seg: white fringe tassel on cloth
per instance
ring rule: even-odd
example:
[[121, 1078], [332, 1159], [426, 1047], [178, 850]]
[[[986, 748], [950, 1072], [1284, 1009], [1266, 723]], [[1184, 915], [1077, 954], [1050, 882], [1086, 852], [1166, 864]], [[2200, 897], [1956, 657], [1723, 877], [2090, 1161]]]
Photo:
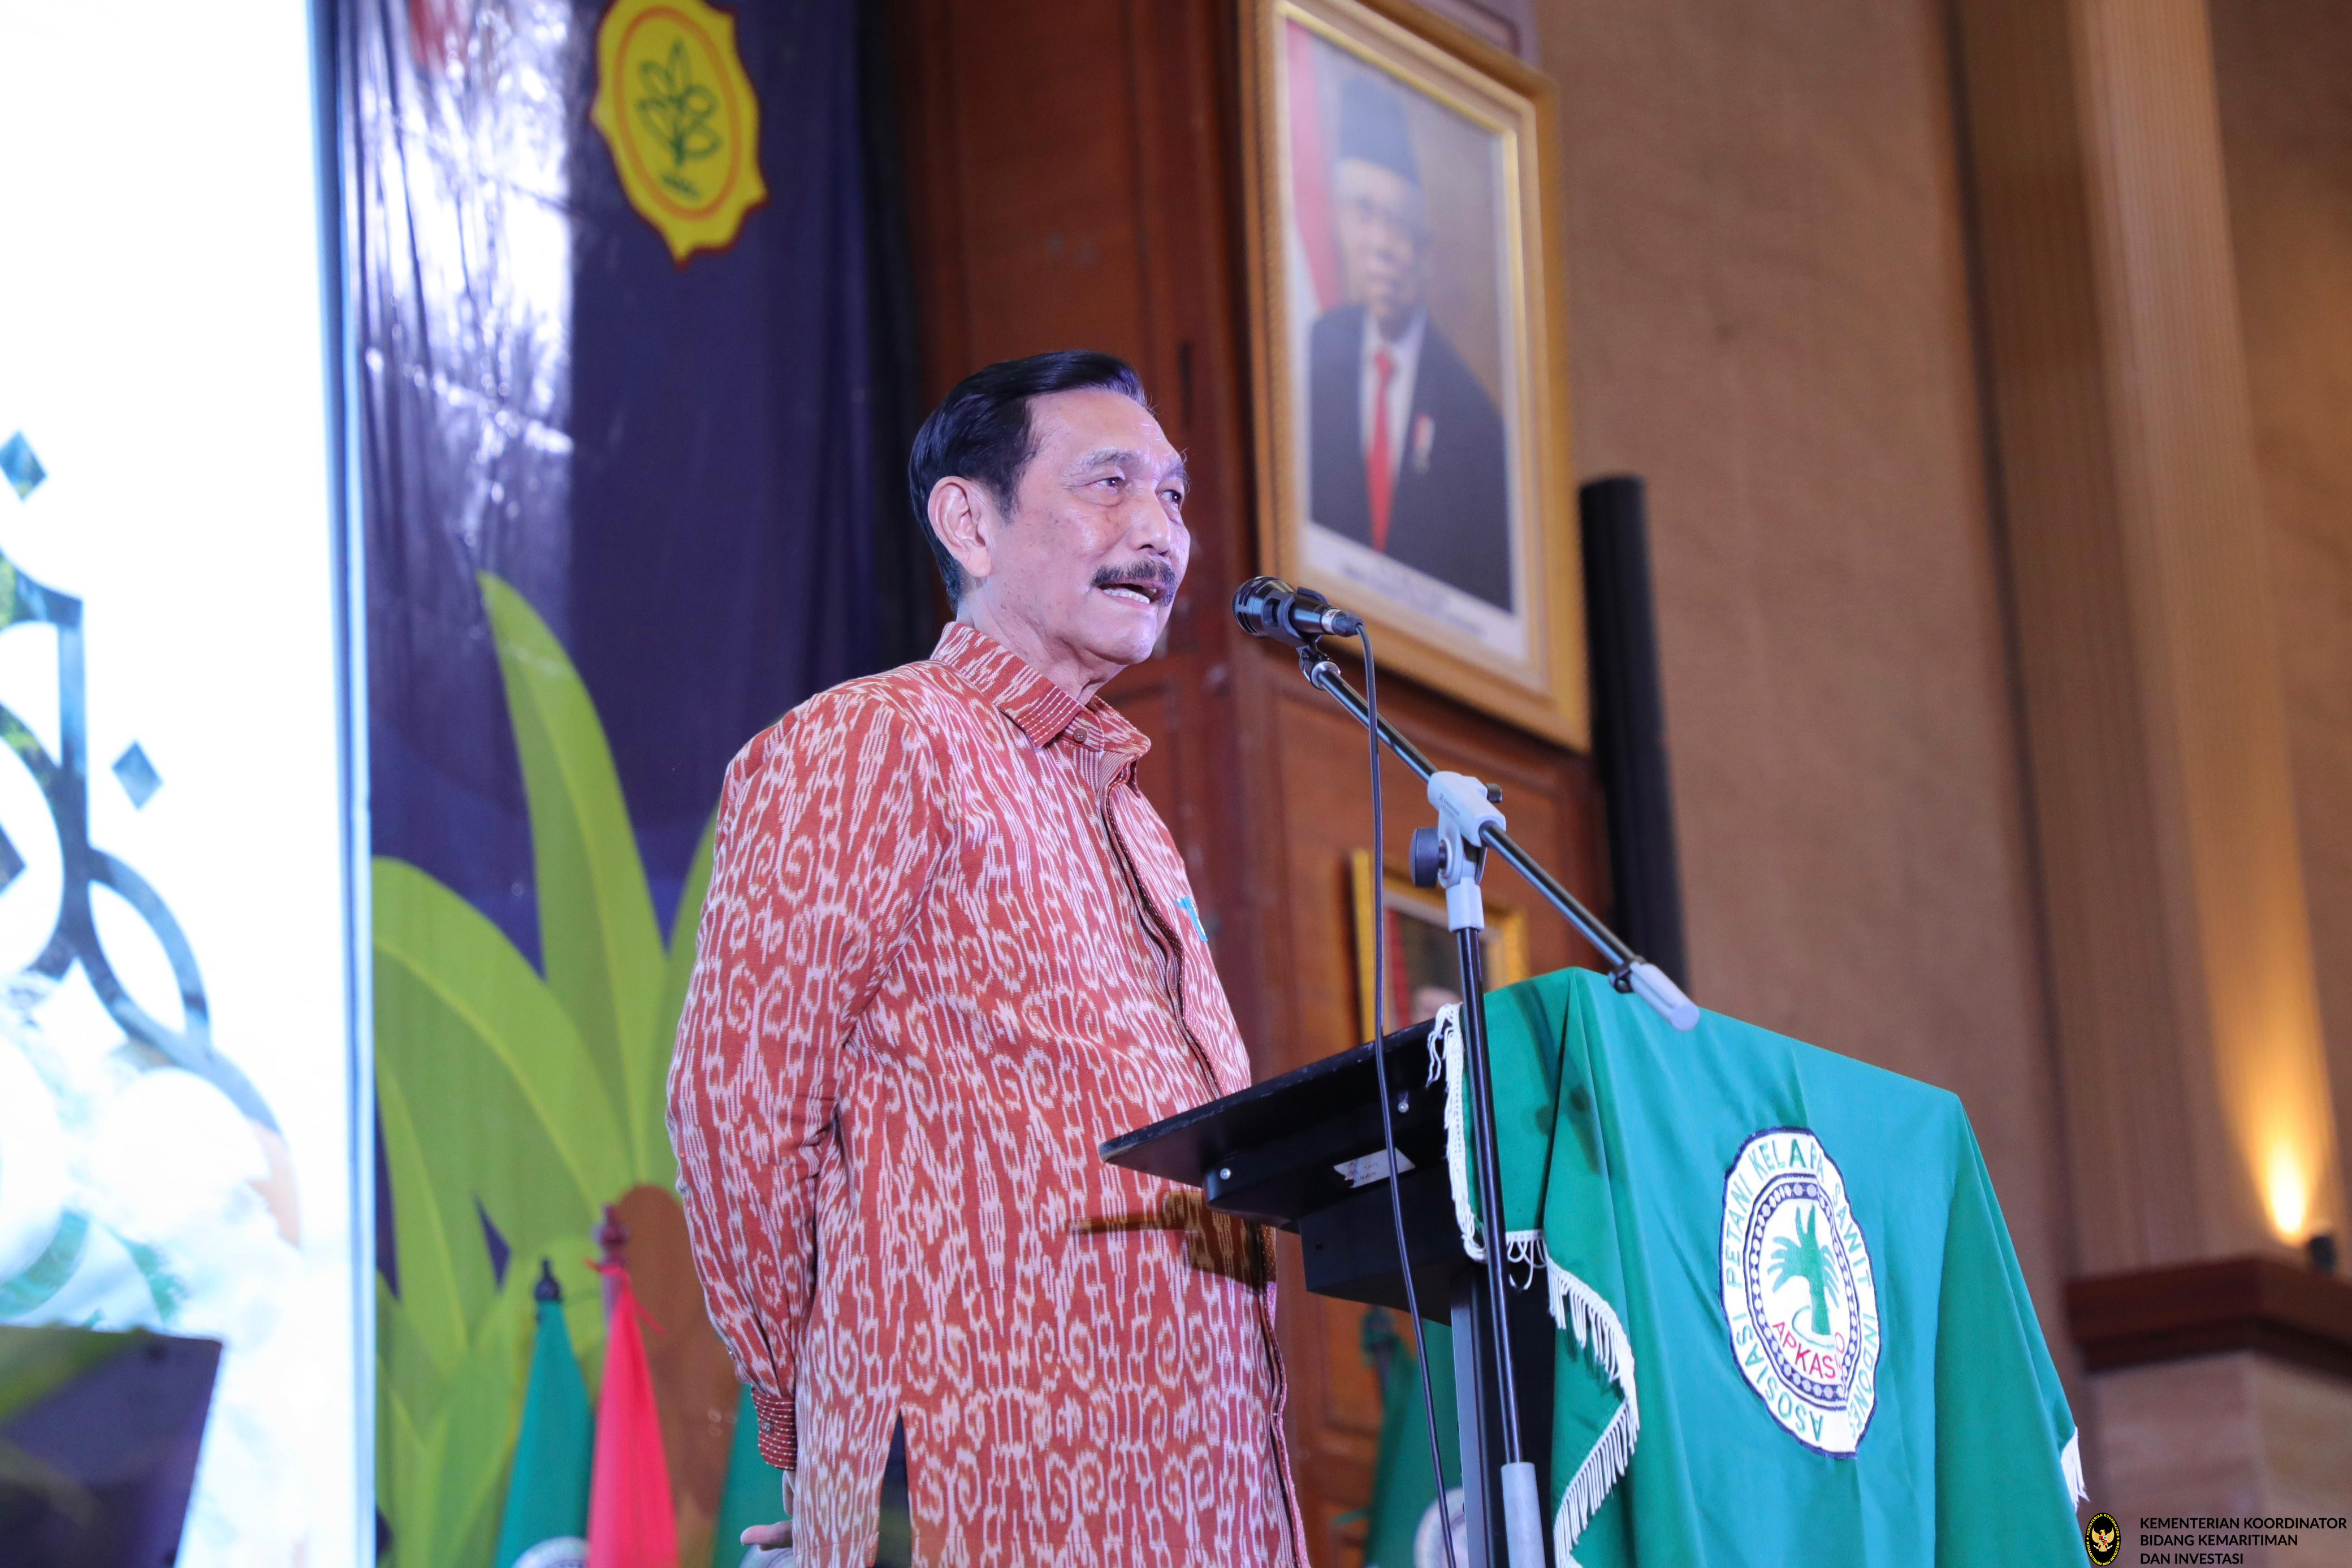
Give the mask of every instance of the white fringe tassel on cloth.
[[[1639, 1416], [1634, 1359], [1622, 1322], [1604, 1298], [1549, 1258], [1539, 1230], [1506, 1233], [1506, 1261], [1528, 1266], [1528, 1286], [1538, 1265], [1548, 1280], [1550, 1314], [1561, 1331], [1570, 1333], [1611, 1380], [1624, 1400], [1570, 1481], [1554, 1522], [1554, 1552], [1562, 1568], [1574, 1568], [1572, 1548], [1612, 1488], [1625, 1475], [1638, 1437]], [[1468, 1165], [1464, 1051], [1457, 1006], [1447, 1006], [1437, 1013], [1429, 1038], [1431, 1083], [1443, 1074], [1447, 1091], [1444, 1113], [1449, 1182], [1465, 1253], [1477, 1261], [1486, 1259], [1472, 1197]], [[2070, 1479], [2081, 1496], [2078, 1451], [2071, 1441], [2067, 1450]]]
[[1572, 1548], [1612, 1489], [1625, 1475], [1638, 1438], [1640, 1420], [1634, 1360], [1627, 1333], [1612, 1307], [1591, 1287], [1548, 1257], [1543, 1260], [1549, 1287], [1551, 1314], [1560, 1329], [1573, 1333], [1580, 1350], [1591, 1355], [1616, 1387], [1623, 1400], [1568, 1485], [1554, 1522], [1554, 1553], [1563, 1568], [1573, 1568]]
[[1433, 1082], [1442, 1071], [1446, 1086], [1444, 1116], [1450, 1188], [1465, 1254], [1472, 1260], [1484, 1261], [1486, 1254], [1473, 1202], [1467, 1155], [1466, 1102], [1464, 1093], [1464, 1045], [1457, 1004], [1443, 1007], [1435, 1016], [1428, 1037]]

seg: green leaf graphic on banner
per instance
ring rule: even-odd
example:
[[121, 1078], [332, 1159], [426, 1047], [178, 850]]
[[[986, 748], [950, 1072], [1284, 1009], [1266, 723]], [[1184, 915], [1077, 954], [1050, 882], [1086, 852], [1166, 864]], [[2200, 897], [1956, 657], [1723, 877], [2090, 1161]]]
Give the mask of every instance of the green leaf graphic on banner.
[[[653, 1032], [661, 1056], [666, 1061], [673, 1046], [695, 963], [699, 919], [712, 872], [716, 820], [715, 812], [705, 828], [681, 890], [668, 952], [662, 997]], [[677, 1170], [666, 1121], [666, 1098], [657, 1096], [651, 1108], [652, 1125], [646, 1134], [656, 1155], [657, 1174], [647, 1176], [654, 1184], [675, 1189]]]
[[526, 1272], [515, 1271], [452, 1382], [428, 1442], [436, 1451], [438, 1479], [432, 1562], [444, 1564], [487, 1561], [488, 1539], [467, 1551], [474, 1538], [494, 1535], [497, 1522], [492, 1503], [503, 1491], [528, 1363], [528, 1339], [519, 1331], [529, 1320], [530, 1280]]
[[377, 1506], [392, 1530], [394, 1547], [390, 1556], [394, 1562], [412, 1562], [420, 1554], [404, 1552], [404, 1544], [411, 1535], [411, 1522], [429, 1519], [432, 1506], [432, 1478], [418, 1426], [400, 1390], [380, 1383], [377, 1393], [376, 1434]]
[[[503, 933], [456, 894], [405, 862], [379, 859], [374, 864], [375, 975], [377, 1027], [394, 1030], [405, 1044], [391, 1068], [410, 1076], [412, 1090], [430, 1085], [437, 1107], [425, 1145], [431, 1172], [453, 1235], [478, 1200], [509, 1239], [591, 1228], [604, 1204], [628, 1186], [639, 1165], [629, 1157], [619, 1122], [571, 1019]], [[570, 1191], [551, 1177], [568, 1173]]]
[[[460, 1265], [453, 1259], [441, 1206], [434, 1202], [426, 1164], [405, 1093], [380, 1052], [376, 1097], [384, 1157], [395, 1196], [394, 1231], [408, 1324], [427, 1354], [439, 1368], [453, 1369], [469, 1343], [469, 1325], [457, 1273]], [[487, 1260], [478, 1265], [487, 1277]]]
[[411, 1326], [405, 1311], [380, 1274], [376, 1280], [376, 1325], [378, 1357], [378, 1386], [380, 1397], [394, 1401], [405, 1412], [436, 1410], [447, 1368], [436, 1362]]
[[648, 1105], [658, 1106], [667, 1053], [652, 1040], [664, 956], [645, 874], [604, 730], [577, 672], [551, 632], [517, 591], [492, 575], [480, 575], [483, 601], [493, 628], [521, 762], [530, 815], [542, 954], [549, 986], [619, 1092], [619, 1111], [631, 1134], [633, 1163], [641, 1168], [651, 1163], [644, 1135]]
[[[709, 828], [688, 874], [669, 945], [663, 944], [606, 737], [576, 670], [543, 622], [508, 584], [485, 574], [480, 584], [498, 646], [530, 808], [545, 976], [534, 969], [498, 927], [456, 893], [415, 866], [386, 858], [373, 862], [376, 1073], [384, 1158], [392, 1187], [399, 1291], [378, 1281], [378, 1503], [392, 1534], [385, 1560], [400, 1568], [487, 1568], [493, 1553], [528, 1370], [534, 1283], [541, 1258], [553, 1264], [583, 1373], [594, 1385], [606, 1335], [590, 1235], [604, 1207], [639, 1186], [674, 1190], [676, 1169], [666, 1124], [666, 1078], [712, 858]], [[509, 1249], [503, 1283], [493, 1280], [488, 1226]]]

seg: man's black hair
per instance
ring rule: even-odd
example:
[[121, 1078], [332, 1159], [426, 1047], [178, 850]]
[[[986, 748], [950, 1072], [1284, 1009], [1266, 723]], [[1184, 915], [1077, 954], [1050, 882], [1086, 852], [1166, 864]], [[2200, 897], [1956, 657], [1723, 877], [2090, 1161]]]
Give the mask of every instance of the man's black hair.
[[959, 382], [924, 422], [913, 443], [908, 471], [912, 508], [938, 562], [951, 604], [960, 603], [966, 585], [961, 569], [932, 528], [928, 514], [929, 497], [940, 479], [956, 476], [983, 485], [1000, 507], [1010, 512], [1021, 474], [1039, 444], [1029, 412], [1031, 399], [1061, 392], [1095, 389], [1115, 391], [1149, 408], [1149, 399], [1137, 371], [1117, 356], [1092, 350], [1059, 350], [994, 363]]

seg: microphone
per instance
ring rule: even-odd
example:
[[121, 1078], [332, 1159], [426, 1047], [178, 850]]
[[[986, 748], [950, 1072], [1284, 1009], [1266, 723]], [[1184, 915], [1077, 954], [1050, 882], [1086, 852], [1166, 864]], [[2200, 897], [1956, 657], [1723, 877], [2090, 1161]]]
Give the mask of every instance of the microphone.
[[1324, 596], [1309, 589], [1297, 588], [1275, 577], [1258, 576], [1244, 583], [1236, 591], [1232, 605], [1237, 623], [1249, 635], [1281, 641], [1303, 648], [1319, 635], [1358, 636], [1363, 630], [1360, 617], [1332, 605]]

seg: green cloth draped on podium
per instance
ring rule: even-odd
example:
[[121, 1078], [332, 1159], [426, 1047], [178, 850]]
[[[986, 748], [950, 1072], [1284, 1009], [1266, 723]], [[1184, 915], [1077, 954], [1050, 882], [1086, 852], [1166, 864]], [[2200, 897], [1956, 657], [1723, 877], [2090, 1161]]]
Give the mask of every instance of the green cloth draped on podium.
[[[1953, 1094], [1712, 1013], [1682, 1035], [1598, 974], [1570, 969], [1493, 993], [1487, 1007], [1510, 1278], [1546, 1290], [1559, 1334], [1550, 1489], [1556, 1560], [1593, 1568], [1728, 1568], [1728, 1564], [1832, 1563], [1843, 1568], [1962, 1568], [2070, 1561], [2080, 1550], [2073, 1502], [2082, 1492], [2073, 1423], [1965, 1113]], [[1449, 1156], [1466, 1250], [1484, 1257], [1464, 1147], [1461, 1041], [1450, 1015], [1432, 1039], [1447, 1071]]]

